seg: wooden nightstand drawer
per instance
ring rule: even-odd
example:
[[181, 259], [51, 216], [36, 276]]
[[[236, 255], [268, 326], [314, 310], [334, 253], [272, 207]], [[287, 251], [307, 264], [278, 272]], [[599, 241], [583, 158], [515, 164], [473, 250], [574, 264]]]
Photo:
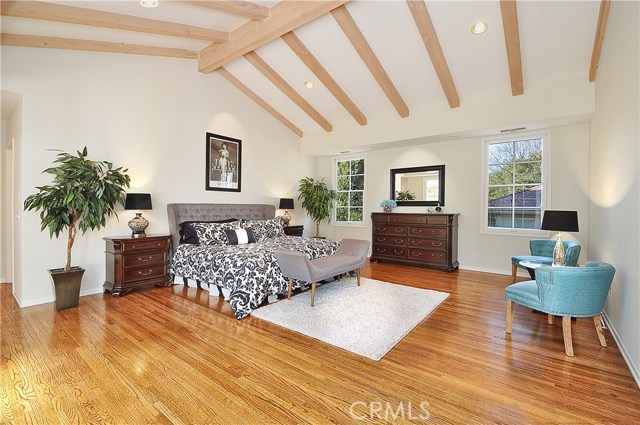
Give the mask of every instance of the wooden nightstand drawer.
[[125, 270], [124, 273], [123, 283], [128, 283], [143, 280], [155, 278], [167, 275], [167, 268], [165, 264], [154, 266], [137, 269]]
[[283, 226], [285, 235], [290, 236], [303, 236], [304, 226], [302, 225], [292, 225], [288, 226]]
[[140, 251], [147, 250], [156, 250], [167, 249], [169, 245], [169, 239], [159, 239], [149, 240], [146, 238], [138, 238], [129, 240], [122, 241], [122, 252]]
[[167, 251], [160, 252], [156, 252], [150, 251], [151, 252], [130, 253], [124, 256], [123, 261], [123, 267], [126, 268], [143, 267], [152, 265], [163, 264], [167, 261]]

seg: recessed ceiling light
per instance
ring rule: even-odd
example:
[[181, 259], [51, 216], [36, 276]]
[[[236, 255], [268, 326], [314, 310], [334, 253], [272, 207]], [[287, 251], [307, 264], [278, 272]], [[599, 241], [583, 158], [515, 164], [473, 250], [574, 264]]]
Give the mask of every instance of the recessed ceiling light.
[[487, 31], [488, 27], [488, 23], [485, 21], [477, 21], [472, 25], [471, 29], [472, 33], [473, 33], [477, 35], [481, 34]]
[[305, 81], [304, 85], [309, 89], [315, 88], [314, 87], [314, 83], [310, 81]]
[[140, 5], [147, 8], [154, 8], [158, 6], [159, 4], [159, 0], [140, 0]]

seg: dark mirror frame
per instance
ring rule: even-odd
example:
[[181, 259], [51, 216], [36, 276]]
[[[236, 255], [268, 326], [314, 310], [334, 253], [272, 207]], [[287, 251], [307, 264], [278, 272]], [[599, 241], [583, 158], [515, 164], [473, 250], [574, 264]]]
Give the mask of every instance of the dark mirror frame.
[[397, 174], [403, 174], [421, 172], [438, 171], [439, 177], [439, 187], [438, 200], [434, 201], [396, 201], [398, 206], [438, 206], [436, 205], [445, 206], [445, 165], [437, 165], [435, 166], [427, 166], [403, 168], [391, 169], [390, 172], [390, 181], [391, 195], [390, 199], [396, 200], [396, 193], [395, 182]]

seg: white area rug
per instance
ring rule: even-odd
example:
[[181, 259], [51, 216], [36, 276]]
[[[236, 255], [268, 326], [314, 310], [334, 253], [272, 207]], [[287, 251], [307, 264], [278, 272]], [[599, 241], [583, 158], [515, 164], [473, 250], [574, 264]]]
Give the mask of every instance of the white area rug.
[[422, 289], [364, 278], [361, 278], [361, 286], [358, 288], [355, 276], [336, 281], [318, 287], [316, 292], [315, 307], [310, 306], [311, 291], [296, 295], [289, 300], [282, 300], [251, 312], [252, 316], [265, 320], [371, 359], [378, 361], [415, 327], [437, 308], [450, 295], [447, 293]]

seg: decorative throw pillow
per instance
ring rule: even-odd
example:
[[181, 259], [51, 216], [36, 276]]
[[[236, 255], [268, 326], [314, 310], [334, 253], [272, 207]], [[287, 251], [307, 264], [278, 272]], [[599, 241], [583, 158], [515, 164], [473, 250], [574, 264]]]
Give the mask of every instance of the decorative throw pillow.
[[257, 242], [259, 242], [269, 238], [280, 236], [284, 236], [284, 229], [282, 224], [281, 217], [276, 217], [272, 219], [262, 220], [244, 220], [242, 225], [247, 226], [252, 228]]
[[195, 223], [227, 223], [239, 220], [235, 218], [230, 218], [228, 219], [207, 221], [203, 220], [186, 221], [179, 224], [180, 244], [192, 244], [199, 245], [197, 234], [195, 230], [192, 225]]
[[224, 229], [235, 229], [241, 227], [241, 221], [239, 220], [227, 223], [206, 223], [202, 222], [190, 224], [196, 232], [199, 245], [223, 245], [227, 243], [227, 238]]
[[233, 229], [224, 229], [227, 239], [229, 245], [239, 245], [251, 243], [256, 243], [254, 233], [251, 227], [245, 227], [247, 228]]

